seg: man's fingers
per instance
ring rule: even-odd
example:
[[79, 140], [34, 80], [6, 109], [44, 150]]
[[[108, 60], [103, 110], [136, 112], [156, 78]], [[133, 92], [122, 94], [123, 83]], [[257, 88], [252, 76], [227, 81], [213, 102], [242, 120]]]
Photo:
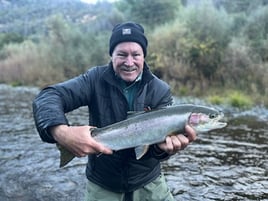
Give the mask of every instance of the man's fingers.
[[[106, 147], [100, 143], [99, 143], [96, 141], [95, 140], [93, 137], [90, 137], [91, 139], [91, 148], [95, 149], [93, 151], [97, 153], [110, 154], [114, 153], [113, 152], [112, 150]], [[97, 127], [91, 127], [89, 128], [90, 134], [90, 136], [92, 136], [92, 131]]]
[[165, 150], [167, 153], [171, 155], [176, 153], [178, 149], [179, 150], [181, 146], [181, 144], [179, 140], [176, 136], [168, 136], [166, 139], [166, 143]]
[[187, 137], [189, 140], [189, 142], [191, 142], [195, 140], [196, 140], [196, 136], [197, 138], [195, 130], [191, 127], [188, 125], [186, 125], [185, 128], [186, 134], [187, 132]]
[[182, 145], [182, 144], [180, 140], [179, 136], [171, 136], [172, 146], [173, 144], [173, 150], [172, 151], [180, 150]]
[[95, 149], [94, 150], [94, 152], [99, 153], [108, 154], [112, 154], [113, 152], [112, 150], [99, 143], [92, 138], [92, 143], [91, 148]]
[[164, 151], [168, 153], [172, 152], [173, 150], [173, 146], [172, 141], [170, 136], [169, 136], [167, 137], [166, 138], [166, 143], [164, 147]]
[[182, 135], [178, 135], [176, 136], [178, 140], [180, 143], [180, 148], [179, 146], [177, 150], [181, 150], [185, 148], [186, 148], [190, 141], [189, 141], [188, 137], [185, 136], [181, 134]]
[[180, 150], [182, 150], [188, 146], [190, 142], [194, 141], [196, 138], [196, 134], [195, 130], [188, 125], [185, 126], [186, 135], [180, 134], [172, 136], [167, 136], [165, 142], [166, 143], [161, 143], [157, 145], [164, 151], [171, 155], [176, 153]]
[[101, 145], [101, 147], [99, 147], [99, 152], [105, 154], [112, 154], [113, 152], [111, 149], [107, 148], [106, 147]]

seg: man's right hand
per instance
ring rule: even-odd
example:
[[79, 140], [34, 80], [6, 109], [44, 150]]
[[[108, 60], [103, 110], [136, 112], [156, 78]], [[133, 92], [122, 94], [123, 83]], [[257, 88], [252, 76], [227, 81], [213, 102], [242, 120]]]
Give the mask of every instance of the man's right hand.
[[100, 143], [99, 143], [92, 138], [90, 130], [95, 127], [87, 126], [75, 126], [59, 125], [50, 128], [50, 131], [54, 138], [59, 144], [67, 149], [71, 152], [76, 156], [78, 157], [82, 157], [86, 156], [90, 154], [95, 154], [100, 153], [107, 154], [111, 154], [114, 152]]

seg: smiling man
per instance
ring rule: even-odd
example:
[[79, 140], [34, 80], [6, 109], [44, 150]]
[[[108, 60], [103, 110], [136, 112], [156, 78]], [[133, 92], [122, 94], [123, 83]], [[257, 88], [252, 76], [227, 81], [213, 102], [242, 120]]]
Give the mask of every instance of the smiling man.
[[143, 51], [141, 47], [138, 43], [134, 42], [123, 42], [119, 44], [118, 44], [115, 49], [112, 55], [112, 60], [113, 68], [116, 74], [120, 77], [126, 82], [132, 82], [141, 75], [141, 74], [143, 70], [144, 60], [144, 56]]
[[[127, 22], [114, 26], [110, 40], [109, 53], [111, 57], [111, 61], [108, 65], [94, 67], [90, 69], [84, 74], [62, 83], [56, 84], [43, 89], [33, 102], [33, 110], [36, 126], [41, 138], [46, 142], [53, 143], [58, 143], [80, 158], [88, 155], [88, 161], [86, 169], [86, 174], [88, 181], [85, 200], [90, 201], [141, 201], [145, 200], [156, 201], [174, 201], [173, 197], [161, 172], [160, 161], [168, 159], [172, 155], [183, 149], [196, 138], [196, 133], [187, 125], [185, 129], [187, 134], [180, 134], [166, 137], [165, 142], [157, 144], [151, 145], [148, 151], [141, 159], [137, 160], [133, 148], [123, 150], [114, 152], [93, 139], [90, 131], [92, 127], [103, 127], [126, 119], [129, 111], [142, 111], [164, 107], [172, 104], [172, 97], [169, 86], [163, 81], [156, 77], [150, 70], [145, 61], [148, 43], [142, 26], [133, 22]], [[88, 106], [89, 110], [89, 125], [79, 126], [70, 126], [65, 114], [82, 106]]]

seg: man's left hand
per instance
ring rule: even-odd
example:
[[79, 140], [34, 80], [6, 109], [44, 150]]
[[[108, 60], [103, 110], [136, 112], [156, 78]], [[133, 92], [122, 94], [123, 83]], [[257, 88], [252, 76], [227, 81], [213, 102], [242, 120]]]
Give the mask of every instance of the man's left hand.
[[159, 148], [160, 149], [166, 152], [171, 155], [175, 154], [179, 151], [185, 149], [192, 141], [196, 140], [196, 134], [195, 130], [188, 125], [186, 125], [185, 128], [185, 134], [181, 134], [169, 136], [167, 136], [165, 142], [157, 144]]

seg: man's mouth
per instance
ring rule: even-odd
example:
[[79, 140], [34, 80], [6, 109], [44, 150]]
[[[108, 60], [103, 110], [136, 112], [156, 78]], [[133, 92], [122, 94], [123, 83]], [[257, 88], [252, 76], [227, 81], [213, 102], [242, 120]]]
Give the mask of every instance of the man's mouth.
[[128, 72], [132, 72], [137, 70], [137, 67], [133, 66], [134, 67], [129, 67], [123, 66], [119, 69], [122, 71]]

